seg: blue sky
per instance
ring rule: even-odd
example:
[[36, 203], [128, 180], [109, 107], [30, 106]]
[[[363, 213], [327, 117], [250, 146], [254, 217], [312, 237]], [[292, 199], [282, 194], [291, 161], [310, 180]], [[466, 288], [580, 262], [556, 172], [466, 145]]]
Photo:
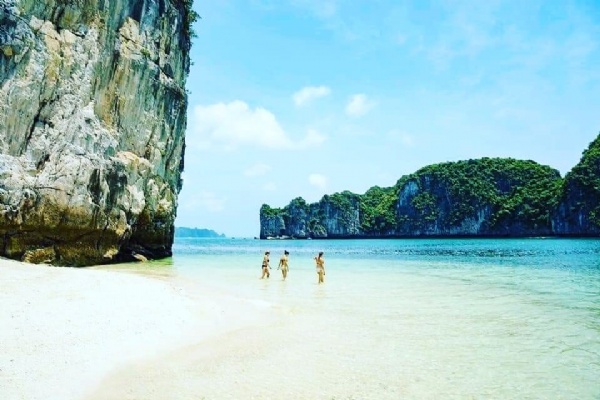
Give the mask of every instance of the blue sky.
[[429, 164], [483, 157], [508, 157], [533, 160], [554, 167], [564, 175], [579, 161], [582, 152], [600, 131], [600, 4], [599, 0], [551, 1], [524, 0], [448, 1], [237, 0], [195, 1], [194, 8], [202, 17], [194, 27], [198, 37], [194, 39], [191, 56], [193, 64], [188, 80], [189, 99], [186, 158], [176, 225], [211, 229], [231, 237], [253, 237], [259, 234], [259, 208], [264, 203], [281, 208], [298, 195], [313, 203], [326, 194], [347, 190], [360, 194], [373, 186], [392, 186], [399, 178]]

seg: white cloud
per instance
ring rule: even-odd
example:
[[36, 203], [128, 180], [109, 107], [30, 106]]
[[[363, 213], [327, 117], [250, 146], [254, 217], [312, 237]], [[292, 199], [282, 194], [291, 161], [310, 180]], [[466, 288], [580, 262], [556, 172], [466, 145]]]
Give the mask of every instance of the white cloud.
[[192, 113], [186, 139], [187, 145], [192, 148], [203, 149], [222, 148], [228, 150], [234, 150], [241, 146], [252, 145], [259, 147], [271, 149], [301, 149], [322, 143], [326, 138], [314, 130], [309, 130], [304, 138], [296, 141], [292, 140], [281, 126], [273, 113], [262, 107], [251, 108], [248, 104], [239, 100], [228, 103], [218, 103], [206, 106], [202, 105], [195, 106]]
[[308, 129], [306, 136], [302, 140], [297, 143], [297, 147], [303, 149], [317, 146], [323, 143], [327, 138], [321, 134], [317, 131], [313, 129]]
[[291, 143], [289, 139], [273, 113], [263, 108], [259, 107], [252, 109], [245, 102], [237, 100], [229, 103], [218, 103], [206, 106], [200, 105], [196, 106], [193, 111], [191, 128], [192, 138], [203, 148], [208, 148], [219, 144], [227, 148], [234, 148], [244, 145], [251, 144], [259, 147], [274, 148], [290, 147]]
[[376, 103], [368, 98], [365, 94], [356, 94], [351, 96], [346, 107], [346, 114], [352, 117], [357, 117], [362, 116], [369, 112], [374, 106], [375, 108]]
[[264, 175], [271, 170], [270, 166], [263, 163], [258, 163], [247, 168], [243, 173], [246, 176], [251, 177], [255, 177]]
[[293, 100], [296, 106], [301, 106], [305, 105], [315, 99], [329, 95], [331, 92], [330, 88], [326, 86], [307, 86], [298, 91], [293, 94]]
[[327, 183], [327, 179], [324, 175], [316, 173], [312, 173], [314, 174], [309, 175], [308, 180], [310, 184], [322, 190], [326, 189]]

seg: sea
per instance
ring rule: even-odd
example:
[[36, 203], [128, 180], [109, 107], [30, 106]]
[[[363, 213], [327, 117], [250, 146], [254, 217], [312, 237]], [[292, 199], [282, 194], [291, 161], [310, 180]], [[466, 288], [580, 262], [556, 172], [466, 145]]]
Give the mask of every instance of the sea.
[[[373, 239], [351, 240], [265, 240], [222, 238], [176, 238], [173, 258], [150, 263], [150, 268], [222, 295], [254, 302], [273, 316], [269, 323], [246, 327], [219, 339], [219, 357], [212, 356], [197, 375], [198, 399], [549, 399], [600, 399], [600, 239], [533, 238], [519, 239]], [[318, 285], [314, 257], [323, 250], [326, 270], [325, 282]], [[284, 281], [276, 266], [285, 249], [290, 252], [288, 278]], [[271, 251], [271, 278], [260, 280], [263, 252]]]

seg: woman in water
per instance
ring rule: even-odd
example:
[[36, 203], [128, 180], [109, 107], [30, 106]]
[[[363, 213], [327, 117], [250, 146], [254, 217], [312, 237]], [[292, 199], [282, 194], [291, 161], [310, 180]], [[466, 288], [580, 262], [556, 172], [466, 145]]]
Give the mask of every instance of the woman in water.
[[314, 258], [316, 263], [316, 271], [318, 275], [318, 282], [319, 284], [324, 283], [325, 268], [324, 266], [325, 262], [323, 256], [323, 251], [319, 252], [317, 257]]
[[267, 279], [268, 277], [269, 279], [270, 275], [269, 269], [271, 268], [269, 264], [269, 258], [270, 252], [268, 251], [266, 251], [263, 258], [262, 265], [262, 275], [260, 279], [262, 279], [266, 276]]
[[281, 258], [279, 262], [279, 265], [277, 269], [281, 269], [283, 278], [284, 282], [286, 280], [287, 274], [289, 270], [288, 262], [289, 256], [289, 252], [286, 250], [284, 250], [284, 254]]

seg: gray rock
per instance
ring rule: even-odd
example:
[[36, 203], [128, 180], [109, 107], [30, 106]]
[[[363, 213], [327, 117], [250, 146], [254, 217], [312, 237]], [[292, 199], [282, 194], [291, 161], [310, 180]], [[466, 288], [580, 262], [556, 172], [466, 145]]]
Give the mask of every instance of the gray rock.
[[64, 265], [86, 265], [133, 259], [134, 254], [152, 258], [170, 256], [183, 162], [187, 99], [184, 87], [189, 67], [189, 38], [183, 32], [185, 9], [168, 0], [61, 1], [49, 0], [0, 0], [0, 255], [18, 259]]

